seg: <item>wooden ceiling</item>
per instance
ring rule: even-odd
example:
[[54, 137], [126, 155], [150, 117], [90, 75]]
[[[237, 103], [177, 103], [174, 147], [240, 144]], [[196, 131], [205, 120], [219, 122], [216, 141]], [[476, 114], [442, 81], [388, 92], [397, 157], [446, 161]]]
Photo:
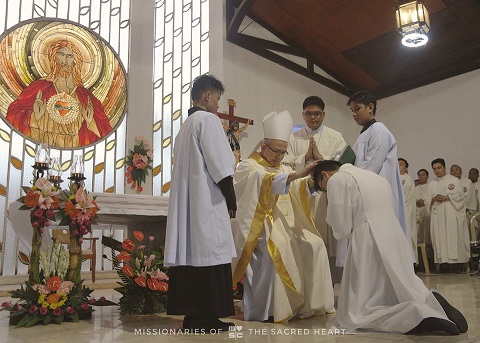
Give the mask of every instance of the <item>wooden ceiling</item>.
[[[369, 90], [381, 98], [393, 95], [480, 68], [480, 0], [423, 0], [430, 15], [431, 29], [427, 46], [415, 48], [404, 47], [401, 43], [402, 36], [397, 32], [394, 10], [396, 0], [227, 0], [227, 40], [243, 47], [346, 95], [361, 89]], [[245, 28], [252, 23], [259, 25], [277, 37], [276, 41], [246, 34]], [[303, 58], [305, 63], [291, 62]], [[329, 75], [318, 73], [319, 68]]]

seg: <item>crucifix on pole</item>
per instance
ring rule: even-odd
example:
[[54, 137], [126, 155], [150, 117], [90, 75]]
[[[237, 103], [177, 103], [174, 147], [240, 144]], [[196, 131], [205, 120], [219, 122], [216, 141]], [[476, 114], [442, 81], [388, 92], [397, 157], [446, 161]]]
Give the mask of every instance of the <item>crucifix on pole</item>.
[[253, 120], [250, 119], [237, 116], [234, 115], [234, 109], [236, 106], [236, 102], [232, 99], [228, 99], [227, 101], [229, 108], [228, 113], [217, 112], [218, 117], [224, 120], [228, 120], [231, 126], [232, 122], [236, 121], [240, 123], [245, 123], [245, 124], [249, 121], [250, 121], [250, 125], [253, 125]]

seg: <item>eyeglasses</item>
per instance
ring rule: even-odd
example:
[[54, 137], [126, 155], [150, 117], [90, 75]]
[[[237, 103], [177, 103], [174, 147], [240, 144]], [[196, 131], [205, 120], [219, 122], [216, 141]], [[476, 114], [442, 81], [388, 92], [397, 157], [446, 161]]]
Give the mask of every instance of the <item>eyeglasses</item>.
[[315, 111], [309, 112], [311, 111], [305, 111], [307, 112], [303, 112], [303, 116], [304, 115], [308, 117], [312, 116], [317, 117], [321, 116], [326, 112], [320, 111]]
[[283, 156], [288, 155], [288, 152], [286, 151], [281, 151], [272, 149], [266, 142], [265, 145], [275, 154], [277, 155], [275, 156]]

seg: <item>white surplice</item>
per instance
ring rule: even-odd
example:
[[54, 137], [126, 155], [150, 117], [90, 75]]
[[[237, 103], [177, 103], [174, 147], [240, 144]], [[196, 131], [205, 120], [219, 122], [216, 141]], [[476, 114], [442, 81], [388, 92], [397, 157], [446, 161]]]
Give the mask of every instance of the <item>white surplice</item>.
[[460, 180], [463, 190], [465, 197], [465, 209], [475, 211], [477, 208], [477, 204], [478, 198], [477, 198], [473, 182], [467, 178], [461, 176]]
[[287, 178], [292, 169], [288, 166], [272, 167], [256, 152], [248, 159], [241, 162], [235, 171], [234, 184], [238, 208], [237, 212], [238, 232], [234, 233], [238, 257], [232, 263], [234, 283], [244, 274], [244, 287], [243, 302], [244, 320], [264, 321], [273, 315], [275, 322], [287, 321], [292, 318], [306, 318], [316, 314], [323, 314], [334, 311], [334, 298], [327, 253], [324, 243], [313, 223], [308, 210], [308, 198], [309, 192], [305, 178], [286, 184]]
[[234, 174], [235, 158], [229, 146], [219, 118], [214, 114], [204, 111], [197, 111], [189, 116], [182, 125], [180, 130], [175, 140], [174, 151], [174, 164], [169, 199], [169, 207], [166, 232], [164, 266], [212, 266], [231, 263], [235, 252], [229, 217], [225, 199], [217, 183], [226, 177]]
[[404, 256], [410, 245], [404, 234], [394, 211], [394, 204], [390, 186], [386, 180], [371, 172], [345, 164], [329, 179], [327, 186], [328, 204], [327, 221], [332, 227], [337, 238], [351, 238], [339, 294], [335, 325], [352, 333], [359, 329], [366, 329], [387, 332], [405, 333], [417, 326], [424, 318], [433, 317], [449, 320], [442, 308], [431, 292], [415, 274], [410, 259]]
[[415, 187], [413, 178], [408, 174], [403, 174], [405, 175], [400, 175], [402, 184], [403, 195], [405, 204], [406, 222], [411, 234], [411, 242], [413, 250], [415, 254], [415, 259], [418, 264], [417, 238], [417, 216], [416, 201], [414, 189]]
[[389, 183], [391, 187], [393, 195], [395, 207], [395, 212], [402, 228], [407, 238], [411, 236], [407, 225], [404, 204], [402, 188], [398, 164], [397, 145], [395, 138], [382, 122], [374, 122], [369, 128], [359, 135], [353, 147], [356, 156], [355, 163], [357, 167], [371, 171], [385, 178]]
[[448, 196], [449, 200], [441, 203], [439, 202], [432, 203], [429, 201], [428, 207], [431, 214], [430, 230], [434, 254], [434, 263], [465, 263], [469, 261], [470, 255], [470, 242], [468, 226], [464, 204], [465, 198], [462, 186], [459, 179], [450, 175], [446, 175], [429, 182], [429, 195], [430, 199], [437, 194]]
[[[293, 132], [289, 139], [288, 152], [282, 163], [287, 164], [296, 170], [302, 170], [305, 165], [305, 156], [308, 150], [310, 142], [310, 137], [314, 139], [318, 150], [325, 160], [330, 160], [341, 154], [345, 147], [346, 143], [341, 133], [328, 127], [322, 125], [315, 130], [305, 127]], [[323, 239], [327, 248], [328, 254], [334, 260], [333, 256], [336, 256], [336, 266], [343, 267], [348, 245], [348, 241], [338, 242], [333, 236], [332, 231], [325, 221], [327, 205], [327, 200], [326, 195], [321, 192], [311, 198], [310, 205], [311, 215], [317, 228]]]

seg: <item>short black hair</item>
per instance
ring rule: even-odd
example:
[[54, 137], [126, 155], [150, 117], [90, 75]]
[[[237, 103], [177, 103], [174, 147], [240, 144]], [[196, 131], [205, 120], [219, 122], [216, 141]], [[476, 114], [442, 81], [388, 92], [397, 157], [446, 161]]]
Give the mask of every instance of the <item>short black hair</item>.
[[219, 91], [222, 95], [225, 90], [222, 82], [215, 78], [213, 75], [204, 74], [194, 79], [192, 88], [191, 93], [191, 97], [193, 101], [197, 100], [201, 97], [204, 92], [211, 91]]
[[429, 176], [429, 172], [425, 169], [421, 168], [423, 169], [418, 170], [417, 175], [418, 176], [421, 171], [424, 171], [425, 172], [427, 176]]
[[305, 108], [312, 105], [316, 105], [320, 107], [322, 110], [322, 112], [325, 108], [325, 104], [323, 100], [320, 97], [316, 96], [308, 96], [304, 101], [302, 106], [304, 111], [305, 109]]
[[363, 90], [357, 92], [350, 96], [349, 101], [348, 99], [347, 105], [349, 106], [351, 102], [359, 103], [368, 106], [371, 102], [374, 106], [373, 111], [373, 115], [377, 114], [376, 113], [377, 105], [377, 101], [376, 96], [371, 93], [367, 91]]
[[479, 170], [476, 168], [471, 168], [469, 171], [469, 172], [473, 170], [474, 171], [477, 173], [479, 173]]
[[316, 191], [320, 191], [320, 187], [319, 184], [323, 178], [321, 174], [322, 171], [334, 171], [338, 170], [341, 166], [342, 165], [340, 162], [332, 160], [326, 160], [319, 162], [314, 169], [313, 174], [314, 188]]
[[445, 161], [445, 160], [441, 158], [438, 158], [434, 159], [431, 163], [432, 168], [434, 166], [432, 165], [439, 163], [444, 167], [446, 166]]
[[398, 158], [398, 161], [403, 161], [405, 164], [407, 169], [409, 166], [408, 161], [403, 158]]

